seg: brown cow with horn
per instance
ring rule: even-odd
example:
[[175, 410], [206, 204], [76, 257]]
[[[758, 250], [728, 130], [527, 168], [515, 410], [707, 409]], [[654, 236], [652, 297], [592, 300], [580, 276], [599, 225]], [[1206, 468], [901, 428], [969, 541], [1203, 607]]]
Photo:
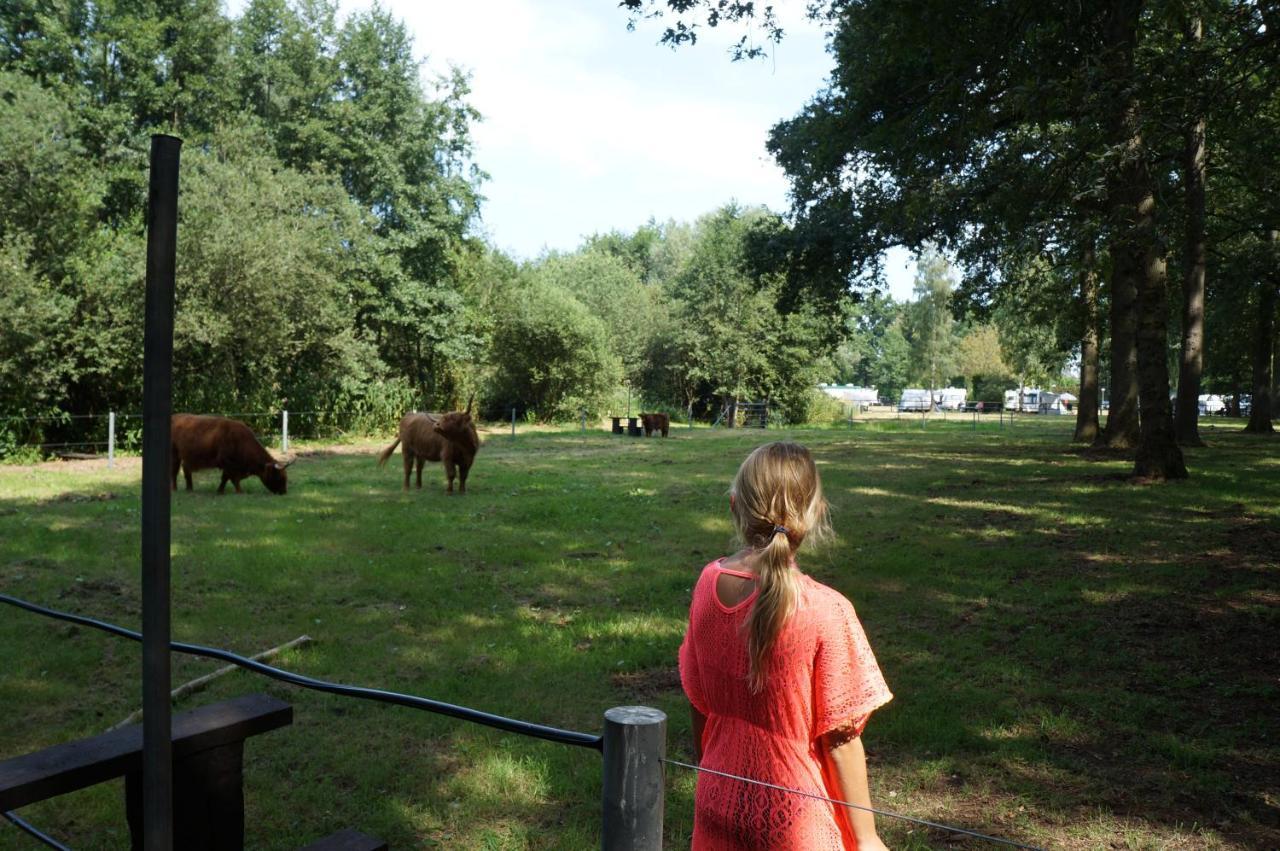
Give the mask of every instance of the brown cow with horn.
[[177, 476], [181, 466], [188, 492], [193, 490], [192, 473], [200, 470], [215, 468], [223, 471], [218, 493], [224, 493], [227, 482], [232, 482], [236, 493], [242, 493], [240, 481], [250, 476], [258, 476], [266, 488], [275, 494], [284, 495], [287, 491], [287, 467], [292, 461], [279, 461], [263, 447], [249, 427], [241, 421], [219, 416], [176, 414], [171, 417], [171, 461], [172, 489], [177, 491]]
[[408, 491], [411, 469], [416, 465], [416, 485], [419, 490], [422, 486], [422, 469], [426, 461], [443, 461], [448, 482], [447, 492], [452, 494], [455, 475], [459, 480], [459, 493], [465, 493], [467, 477], [480, 444], [478, 435], [471, 416], [473, 393], [464, 411], [440, 414], [424, 413], [409, 413], [401, 419], [398, 438], [379, 455], [379, 467], [385, 465], [397, 446], [401, 445], [404, 467], [403, 489]]

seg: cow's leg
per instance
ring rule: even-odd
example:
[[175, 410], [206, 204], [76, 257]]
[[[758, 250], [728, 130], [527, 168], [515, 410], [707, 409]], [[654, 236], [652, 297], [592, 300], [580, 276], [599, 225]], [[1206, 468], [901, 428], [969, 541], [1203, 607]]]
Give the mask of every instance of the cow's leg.
[[460, 494], [465, 494], [466, 490], [466, 482], [469, 470], [469, 464], [463, 461], [458, 464], [459, 470], [459, 490]]
[[453, 493], [454, 480], [457, 474], [457, 466], [452, 457], [445, 456], [444, 461], [444, 465], [447, 478], [447, 493]]
[[422, 489], [422, 475], [423, 469], [426, 459], [424, 456], [418, 456], [416, 460], [416, 489]]
[[407, 445], [402, 444], [402, 455], [404, 471], [403, 484], [403, 491], [409, 491], [410, 479], [414, 459]]
[[171, 469], [172, 485], [171, 490], [176, 492], [177, 488], [177, 480], [180, 464], [180, 459], [179, 454], [175, 448], [171, 452]]
[[191, 492], [193, 489], [193, 484], [192, 471], [189, 465], [185, 464], [183, 466], [183, 473], [185, 482], [186, 490]]
[[225, 487], [230, 478], [230, 474], [223, 470], [217, 493], [220, 494], [225, 494]]
[[232, 478], [232, 482], [236, 493], [243, 493], [240, 483], [243, 477], [244, 476], [237, 476]]

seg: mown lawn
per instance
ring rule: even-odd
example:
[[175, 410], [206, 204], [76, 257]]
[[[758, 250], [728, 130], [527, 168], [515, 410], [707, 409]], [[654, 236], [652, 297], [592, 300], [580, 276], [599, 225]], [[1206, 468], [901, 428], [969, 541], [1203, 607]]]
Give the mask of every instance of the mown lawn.
[[[197, 475], [197, 490], [173, 501], [173, 617], [175, 638], [251, 654], [308, 633], [317, 640], [276, 663], [309, 675], [410, 692], [552, 725], [597, 732], [609, 706], [641, 702], [671, 714], [673, 756], [689, 755], [689, 725], [674, 666], [692, 583], [703, 564], [731, 548], [725, 491], [739, 460], [758, 442], [789, 435], [810, 445], [821, 466], [841, 541], [801, 565], [853, 599], [897, 698], [873, 718], [866, 735], [876, 803], [900, 812], [1058, 848], [1280, 848], [1280, 441], [1206, 429], [1211, 447], [1189, 453], [1193, 480], [1157, 486], [1127, 483], [1125, 460], [1092, 460], [1066, 445], [1070, 422], [1027, 419], [1012, 429], [905, 421], [801, 432], [675, 431], [668, 441], [563, 432], [489, 436], [464, 497], [445, 497], [438, 467], [421, 493], [400, 493], [398, 454], [387, 470], [375, 467], [374, 444], [308, 455], [291, 468], [289, 496], [275, 498], [253, 480], [242, 496], [215, 497], [216, 473]], [[246, 751], [249, 846], [285, 850], [347, 825], [380, 835], [397, 848], [597, 848], [599, 757], [593, 752], [520, 738], [417, 712], [319, 695], [237, 673], [177, 705], [179, 710], [248, 691], [269, 691], [295, 704], [294, 726], [251, 740]], [[138, 469], [136, 459], [111, 472], [96, 463], [0, 468], [0, 590], [41, 603], [137, 627]], [[138, 708], [139, 652], [128, 642], [0, 606], [0, 757], [104, 730]], [[121, 783], [25, 809], [22, 814], [77, 849], [127, 848]], [[694, 778], [674, 768], [668, 774], [668, 846], [687, 847]], [[883, 820], [883, 835], [894, 849], [987, 847]], [[175, 685], [212, 669], [211, 662], [175, 656]], [[31, 848], [29, 840], [0, 822], [0, 848]]]

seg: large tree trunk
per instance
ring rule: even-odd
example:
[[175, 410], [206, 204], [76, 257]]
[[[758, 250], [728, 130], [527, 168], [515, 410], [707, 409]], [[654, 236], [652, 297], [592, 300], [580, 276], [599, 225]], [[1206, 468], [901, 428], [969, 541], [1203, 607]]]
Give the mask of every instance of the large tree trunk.
[[1272, 374], [1272, 381], [1271, 398], [1273, 409], [1280, 401], [1280, 334], [1278, 334], [1273, 345]]
[[[1273, 352], [1276, 340], [1275, 318], [1277, 302], [1280, 297], [1280, 274], [1273, 263], [1268, 264], [1263, 273], [1255, 327], [1253, 362], [1253, 385], [1250, 417], [1245, 432], [1270, 434], [1274, 432], [1271, 389], [1272, 382]], [[1272, 230], [1270, 236], [1274, 254], [1280, 253], [1280, 231]]]
[[[1203, 446], [1198, 430], [1200, 383], [1203, 369], [1206, 252], [1205, 225], [1205, 118], [1198, 114], [1188, 128], [1183, 162], [1186, 209], [1185, 255], [1186, 266], [1183, 287], [1181, 359], [1175, 410], [1175, 434], [1180, 445]], [[1187, 29], [1187, 40], [1192, 47], [1197, 47], [1202, 39], [1201, 18], [1192, 17]]]
[[1085, 320], [1081, 343], [1080, 391], [1077, 406], [1076, 423], [1073, 442], [1093, 443], [1099, 436], [1099, 341], [1098, 288], [1094, 252], [1090, 249], [1084, 253], [1080, 288]]
[[1108, 415], [1105, 430], [1099, 434], [1096, 445], [1119, 449], [1129, 449], [1137, 444], [1139, 437], [1136, 332], [1136, 297], [1135, 266], [1117, 239], [1112, 237], [1110, 249], [1112, 262], [1109, 311], [1111, 387]]
[[1156, 228], [1154, 182], [1150, 173], [1140, 119], [1140, 106], [1136, 93], [1134, 59], [1143, 0], [1117, 0], [1110, 6], [1107, 30], [1108, 52], [1103, 63], [1117, 99], [1110, 129], [1120, 157], [1109, 177], [1109, 201], [1117, 237], [1115, 265], [1132, 271], [1137, 293], [1136, 344], [1139, 388], [1140, 430], [1134, 469], [1135, 476], [1154, 479], [1186, 478], [1188, 472], [1174, 434], [1170, 400], [1167, 355], [1167, 308], [1165, 260]]

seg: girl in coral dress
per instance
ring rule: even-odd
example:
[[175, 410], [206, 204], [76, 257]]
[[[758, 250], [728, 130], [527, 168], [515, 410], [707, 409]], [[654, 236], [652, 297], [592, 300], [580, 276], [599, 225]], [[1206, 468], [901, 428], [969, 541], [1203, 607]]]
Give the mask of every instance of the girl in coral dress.
[[[702, 767], [869, 807], [870, 800], [861, 734], [870, 712], [892, 699], [851, 603], [841, 594], [801, 573], [793, 558], [802, 543], [828, 534], [827, 509], [816, 467], [804, 446], [780, 441], [756, 448], [741, 465], [730, 492], [731, 513], [745, 549], [705, 566], [693, 592], [689, 626], [679, 656], [681, 680], [692, 710], [696, 755]], [[693, 851], [846, 851], [884, 851], [872, 813], [703, 772], [697, 778]]]

